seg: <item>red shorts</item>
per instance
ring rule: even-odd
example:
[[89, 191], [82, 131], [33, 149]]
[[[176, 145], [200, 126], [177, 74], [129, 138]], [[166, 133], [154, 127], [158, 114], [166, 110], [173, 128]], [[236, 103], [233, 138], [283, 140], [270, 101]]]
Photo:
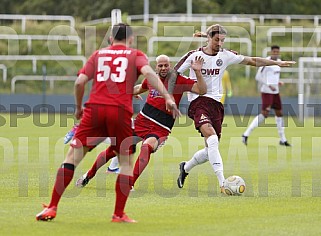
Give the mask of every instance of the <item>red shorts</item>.
[[213, 127], [219, 139], [221, 137], [222, 123], [223, 123], [224, 115], [224, 108], [223, 104], [211, 98], [203, 96], [199, 96], [199, 97], [192, 101], [190, 104], [188, 111], [188, 116], [192, 119], [194, 120], [195, 128], [200, 132], [199, 130], [202, 125], [207, 124], [211, 124]]
[[113, 150], [120, 154], [124, 155], [132, 153], [133, 135], [133, 130], [131, 126], [131, 121], [132, 113], [129, 111], [117, 106], [113, 106], [93, 104], [88, 104], [84, 109], [83, 115], [81, 121], [73, 139], [70, 146], [78, 148], [84, 146], [86, 146], [92, 149], [109, 136], [111, 140], [111, 146]]
[[262, 102], [262, 110], [269, 110], [266, 108], [272, 108], [276, 110], [281, 110], [282, 108], [281, 99], [279, 94], [273, 94], [263, 93], [261, 94]]
[[139, 113], [136, 118], [134, 122], [135, 128], [135, 135], [144, 140], [150, 137], [155, 137], [158, 141], [159, 146], [163, 144], [166, 140], [168, 136], [170, 133], [170, 131], [166, 129], [152, 121], [145, 117], [141, 114]]

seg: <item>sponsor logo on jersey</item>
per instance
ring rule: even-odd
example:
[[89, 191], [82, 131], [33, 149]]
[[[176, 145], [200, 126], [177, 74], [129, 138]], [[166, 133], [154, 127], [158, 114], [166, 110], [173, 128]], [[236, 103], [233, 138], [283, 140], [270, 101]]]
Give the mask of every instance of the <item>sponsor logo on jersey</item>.
[[220, 73], [220, 69], [218, 68], [214, 69], [216, 68], [210, 68], [204, 69], [205, 68], [201, 69], [201, 71], [202, 75], [206, 75], [210, 76], [217, 75]]
[[152, 89], [150, 92], [150, 94], [151, 98], [160, 97], [162, 96], [160, 94], [156, 89]]
[[216, 64], [218, 66], [222, 66], [223, 64], [223, 63], [222, 59], [217, 59]]

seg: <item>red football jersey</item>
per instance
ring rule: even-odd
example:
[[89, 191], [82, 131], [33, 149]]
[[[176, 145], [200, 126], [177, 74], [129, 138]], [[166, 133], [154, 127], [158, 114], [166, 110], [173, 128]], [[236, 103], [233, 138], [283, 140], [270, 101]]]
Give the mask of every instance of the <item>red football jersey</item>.
[[[149, 89], [149, 93], [146, 102], [147, 103], [160, 110], [164, 112], [169, 113], [166, 109], [166, 106], [164, 98], [160, 95], [158, 91], [151, 86], [145, 78], [142, 84], [142, 88], [147, 89]], [[176, 83], [173, 94], [177, 107], [178, 107], [181, 99], [184, 92], [189, 91], [190, 91], [193, 86], [195, 82], [194, 80], [184, 77], [186, 76], [178, 75], [176, 82]], [[166, 79], [161, 79], [167, 89], [168, 86], [168, 80]]]
[[93, 80], [92, 88], [87, 103], [90, 104], [101, 104], [121, 106], [125, 106], [126, 109], [132, 112], [132, 98], [133, 88], [141, 72], [142, 67], [149, 64], [146, 55], [142, 52], [136, 49], [130, 48], [123, 45], [114, 45], [96, 51], [92, 54], [83, 68], [79, 70], [78, 74], [82, 73], [88, 76], [88, 78]]

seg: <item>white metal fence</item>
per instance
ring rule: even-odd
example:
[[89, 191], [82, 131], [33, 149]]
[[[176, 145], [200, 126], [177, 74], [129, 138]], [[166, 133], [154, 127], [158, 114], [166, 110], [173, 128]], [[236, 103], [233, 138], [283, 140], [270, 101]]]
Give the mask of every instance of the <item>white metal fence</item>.
[[30, 53], [32, 49], [32, 41], [35, 40], [41, 40], [49, 42], [50, 41], [57, 41], [57, 42], [61, 40], [66, 41], [73, 41], [76, 43], [77, 49], [77, 54], [80, 55], [81, 53], [81, 40], [79, 36], [71, 35], [28, 35], [22, 34], [24, 35], [18, 34], [0, 34], [0, 41], [1, 39], [12, 40], [27, 40], [28, 53], [29, 52]]
[[78, 56], [58, 55], [0, 55], [0, 61], [32, 61], [32, 67], [33, 73], [36, 73], [37, 69], [37, 62], [40, 61], [55, 61], [59, 62], [66, 61], [81, 61], [84, 65], [87, 59], [83, 56]]
[[72, 33], [74, 28], [75, 28], [75, 21], [73, 17], [72, 16], [60, 15], [29, 15], [9, 14], [0, 14], [0, 21], [3, 20], [9, 20], [16, 21], [20, 20], [21, 22], [21, 29], [22, 33], [25, 33], [26, 29], [26, 23], [28, 20], [37, 21], [68, 21], [70, 26], [71, 33]]
[[17, 76], [14, 76], [11, 81], [11, 93], [15, 93], [16, 83], [18, 81], [49, 81], [50, 83], [50, 89], [53, 89], [54, 87], [54, 81], [75, 81], [77, 77], [75, 76], [51, 76], [45, 75], [47, 76], [33, 75], [21, 75]]
[[304, 117], [312, 115], [318, 115], [314, 114], [320, 107], [315, 106], [320, 106], [321, 102], [321, 57], [301, 57], [299, 60], [299, 75], [298, 94], [299, 116], [300, 121], [304, 121]]

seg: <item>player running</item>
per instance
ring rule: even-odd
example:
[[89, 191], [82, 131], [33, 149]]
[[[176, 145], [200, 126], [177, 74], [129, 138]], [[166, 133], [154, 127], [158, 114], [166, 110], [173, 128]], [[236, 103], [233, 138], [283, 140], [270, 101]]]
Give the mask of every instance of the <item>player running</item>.
[[[172, 111], [169, 115], [175, 117], [179, 115], [179, 110], [157, 75], [149, 65], [148, 60], [145, 54], [138, 50], [130, 47], [134, 43], [134, 38], [132, 28], [128, 25], [121, 23], [113, 26], [111, 39], [112, 45], [94, 52], [80, 71], [77, 79], [75, 82], [75, 100], [76, 104], [75, 117], [81, 121], [73, 139], [69, 150], [64, 161], [58, 170], [50, 202], [41, 212], [36, 215], [36, 220], [47, 221], [55, 218], [57, 210], [58, 204], [65, 190], [70, 183], [73, 177], [75, 169], [84, 157], [88, 151], [92, 149], [107, 137], [114, 137], [114, 142], [110, 149], [117, 153], [119, 158], [121, 168], [115, 186], [116, 197], [114, 213], [112, 217], [112, 222], [125, 222], [132, 223], [137, 222], [125, 215], [124, 210], [132, 184], [132, 178], [133, 171], [132, 160], [133, 130], [131, 126], [131, 118], [133, 113], [132, 102], [133, 87], [141, 73], [147, 78], [149, 83], [165, 98], [166, 104]], [[82, 102], [86, 85], [91, 79], [93, 82], [91, 92], [84, 108], [82, 106]]]
[[[155, 152], [158, 148], [164, 144], [173, 127], [175, 120], [166, 110], [165, 101], [163, 97], [154, 88], [146, 79], [139, 85], [135, 85], [134, 94], [139, 94], [149, 90], [149, 92], [146, 103], [143, 108], [137, 116], [134, 122], [135, 128], [136, 142], [142, 141], [141, 150], [134, 167], [133, 177], [133, 185], [146, 167], [149, 162], [151, 153]], [[191, 62], [191, 67], [195, 74], [197, 79], [197, 83], [193, 80], [187, 78], [183, 76], [178, 76], [173, 96], [178, 107], [178, 105], [184, 92], [187, 91], [201, 95], [206, 93], [206, 86], [200, 71], [202, 67], [203, 61], [202, 57], [196, 56]], [[112, 158], [116, 156], [110, 146], [106, 150], [100, 153], [90, 170], [77, 180], [76, 186], [83, 187], [87, 185], [90, 179], [94, 177], [98, 169], [106, 163]], [[164, 55], [161, 55], [156, 58], [156, 73], [167, 88], [168, 80], [168, 74], [170, 70], [170, 60], [168, 56]]]

